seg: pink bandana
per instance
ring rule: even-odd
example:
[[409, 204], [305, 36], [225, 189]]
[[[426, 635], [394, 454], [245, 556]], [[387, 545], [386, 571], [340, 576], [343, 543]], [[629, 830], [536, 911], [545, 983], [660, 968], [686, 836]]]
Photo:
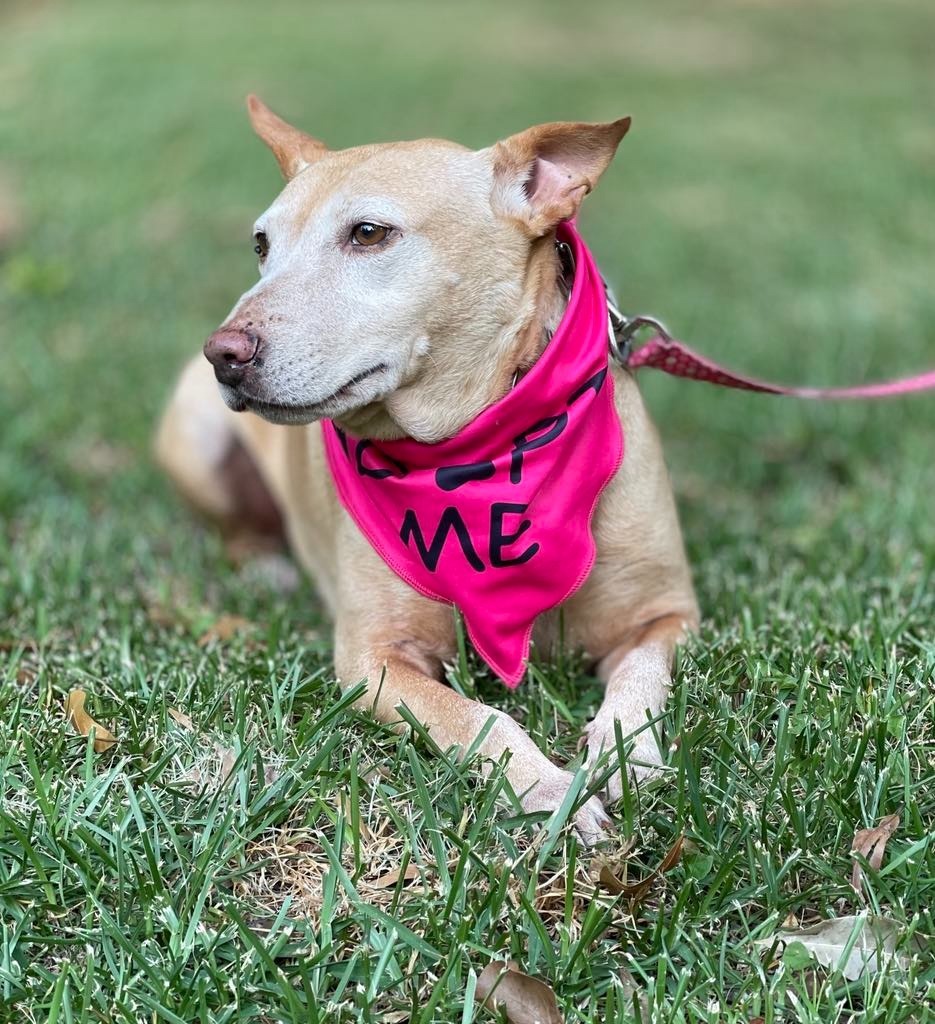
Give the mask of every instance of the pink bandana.
[[595, 559], [595, 545], [590, 526], [598, 499], [621, 463], [624, 439], [613, 401], [613, 381], [608, 369], [608, 312], [602, 280], [585, 245], [570, 224], [564, 224], [558, 234], [572, 249], [576, 268], [572, 292], [561, 324], [536, 363], [506, 396], [488, 408], [454, 437], [433, 445], [408, 439], [386, 442], [352, 438], [326, 419], [323, 430], [327, 459], [341, 500], [366, 538], [391, 569], [421, 594], [459, 607], [474, 648], [509, 687], [516, 687], [524, 674], [533, 622], [540, 614], [561, 604], [585, 582]]

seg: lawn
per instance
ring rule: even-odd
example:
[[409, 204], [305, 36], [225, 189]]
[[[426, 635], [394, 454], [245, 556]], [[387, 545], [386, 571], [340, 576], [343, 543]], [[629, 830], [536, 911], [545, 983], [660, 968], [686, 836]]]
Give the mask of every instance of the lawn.
[[[329, 632], [308, 582], [286, 595], [265, 574], [227, 562], [219, 539], [188, 514], [149, 460], [149, 435], [175, 374], [255, 275], [249, 228], [279, 187], [275, 163], [248, 130], [242, 99], [251, 90], [333, 146], [436, 134], [479, 146], [538, 121], [633, 116], [633, 129], [583, 215], [583, 229], [625, 308], [655, 313], [698, 348], [742, 370], [791, 382], [850, 384], [935, 366], [935, 9], [928, 0], [674, 3], [301, 3], [9, 0], [0, 9], [0, 539], [0, 1020], [21, 1022], [490, 1021], [476, 986], [489, 962], [509, 958], [554, 989], [564, 1021], [922, 1021], [935, 991], [935, 469], [935, 394], [882, 403], [812, 404], [733, 393], [643, 373], [644, 391], [664, 437], [706, 622], [682, 654], [664, 727], [672, 748], [664, 778], [624, 792], [606, 845], [584, 851], [556, 817], [543, 826], [520, 812], [499, 767], [487, 777], [436, 750], [418, 728], [399, 737], [350, 708], [331, 677]], [[601, 691], [570, 653], [509, 694], [468, 654], [451, 668], [451, 684], [510, 710], [557, 761], [579, 764], [578, 733]], [[770, 939], [781, 929], [865, 912], [891, 922], [898, 955], [852, 979]], [[881, 864], [851, 888], [853, 835], [897, 815]], [[76, 689], [118, 742], [99, 752], [66, 721], [65, 698]]]

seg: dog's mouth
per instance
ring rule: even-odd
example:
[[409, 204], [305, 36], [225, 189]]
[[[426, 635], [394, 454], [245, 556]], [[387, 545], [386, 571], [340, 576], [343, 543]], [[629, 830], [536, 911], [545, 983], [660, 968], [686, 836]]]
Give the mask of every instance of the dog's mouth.
[[[303, 424], [335, 416], [359, 405], [359, 397], [353, 393], [357, 386], [389, 368], [387, 363], [380, 363], [356, 375], [325, 398], [313, 403], [283, 403], [256, 396], [242, 390], [222, 387], [222, 392], [229, 407], [235, 411], [252, 411], [275, 424]], [[373, 401], [378, 395], [368, 395], [365, 401]]]

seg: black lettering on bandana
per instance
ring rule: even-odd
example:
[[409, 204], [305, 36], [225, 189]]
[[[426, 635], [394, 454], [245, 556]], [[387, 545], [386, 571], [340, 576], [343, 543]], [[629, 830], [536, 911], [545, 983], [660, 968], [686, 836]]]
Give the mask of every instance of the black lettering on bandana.
[[531, 526], [531, 520], [523, 519], [515, 532], [508, 534], [504, 532], [504, 516], [509, 515], [520, 515], [528, 509], [528, 504], [496, 502], [491, 507], [490, 557], [491, 567], [498, 568], [525, 564], [540, 550], [539, 543], [533, 543], [515, 558], [504, 557], [503, 549], [517, 541]]
[[607, 367], [604, 367], [587, 380], [569, 396], [566, 404], [570, 406], [586, 393], [589, 390], [593, 390], [597, 394], [601, 390], [608, 371]]
[[378, 453], [394, 468], [375, 468], [364, 465], [363, 454], [366, 450], [375, 447], [373, 442], [369, 440], [360, 441], [356, 450], [356, 464], [359, 475], [379, 480], [392, 476], [399, 478], [405, 477], [409, 472], [406, 466], [389, 456], [384, 452]]
[[563, 412], [557, 416], [545, 418], [534, 425], [524, 433], [514, 438], [514, 448], [511, 454], [510, 482], [518, 485], [521, 481], [524, 454], [542, 447], [554, 440], [562, 433], [568, 422], [568, 414]]
[[474, 548], [466, 525], [456, 507], [447, 507], [443, 513], [430, 546], [426, 546], [425, 539], [414, 510], [410, 509], [406, 511], [400, 531], [400, 538], [408, 548], [410, 539], [414, 540], [417, 552], [424, 566], [431, 572], [435, 572], [445, 543], [450, 530], [454, 530], [466, 559], [473, 569], [482, 573], [486, 568]]
[[494, 462], [489, 461], [448, 467], [440, 467], [436, 472], [435, 478], [437, 486], [443, 491], [452, 491], [469, 482], [489, 479], [495, 472]]

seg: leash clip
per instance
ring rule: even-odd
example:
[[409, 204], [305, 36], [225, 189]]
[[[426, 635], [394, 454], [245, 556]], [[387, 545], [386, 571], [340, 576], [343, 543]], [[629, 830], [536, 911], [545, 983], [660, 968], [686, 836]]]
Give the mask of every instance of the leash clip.
[[608, 333], [609, 348], [612, 356], [621, 366], [627, 366], [633, 350], [634, 337], [643, 329], [650, 329], [657, 335], [667, 341], [671, 340], [671, 336], [664, 324], [656, 318], [648, 315], [636, 315], [628, 317], [621, 312], [610, 289], [605, 286], [607, 294], [608, 322], [609, 326]]
[[570, 298], [576, 270], [576, 265], [573, 251], [570, 245], [563, 241], [556, 241], [555, 245], [556, 253], [559, 259], [561, 268], [561, 275], [559, 279], [559, 283], [563, 296], [566, 300]]
[[[644, 329], [650, 329], [658, 336], [669, 342], [672, 337], [663, 323], [656, 318], [648, 315], [637, 315], [629, 317], [621, 311], [611, 288], [605, 280], [601, 278], [604, 290], [608, 314], [608, 343], [611, 356], [622, 366], [626, 367], [632, 354], [634, 339], [637, 333]], [[574, 253], [570, 245], [563, 241], [556, 241], [555, 246], [561, 268], [559, 283], [566, 301], [570, 297], [576, 270]], [[516, 382], [515, 375], [512, 387]]]

